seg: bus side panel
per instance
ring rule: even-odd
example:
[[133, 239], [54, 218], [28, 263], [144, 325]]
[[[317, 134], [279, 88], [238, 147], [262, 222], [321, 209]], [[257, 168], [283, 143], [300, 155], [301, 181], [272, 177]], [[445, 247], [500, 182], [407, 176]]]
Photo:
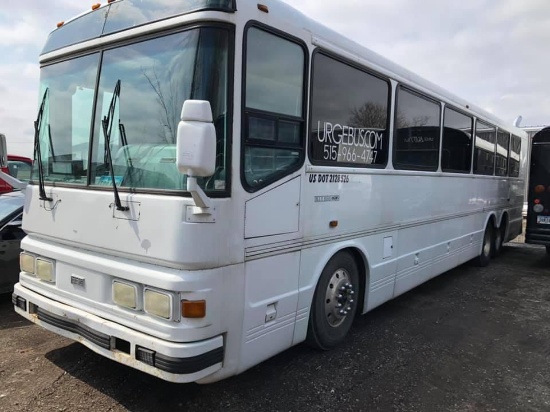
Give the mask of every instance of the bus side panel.
[[300, 251], [251, 261], [245, 263], [245, 297], [243, 334], [242, 338], [240, 372], [288, 348], [292, 345], [298, 298], [298, 286], [300, 259]]

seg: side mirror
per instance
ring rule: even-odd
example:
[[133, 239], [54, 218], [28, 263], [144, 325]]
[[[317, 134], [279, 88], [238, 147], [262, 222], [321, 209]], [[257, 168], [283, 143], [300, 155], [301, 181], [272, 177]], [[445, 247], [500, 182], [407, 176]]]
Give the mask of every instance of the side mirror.
[[177, 165], [180, 172], [192, 177], [205, 177], [213, 175], [215, 171], [216, 149], [216, 135], [211, 107], [209, 101], [193, 100], [188, 100], [184, 102], [181, 114], [181, 120], [178, 126], [177, 137]]
[[0, 168], [6, 168], [7, 166], [7, 148], [6, 139], [5, 135], [1, 134], [0, 135]]

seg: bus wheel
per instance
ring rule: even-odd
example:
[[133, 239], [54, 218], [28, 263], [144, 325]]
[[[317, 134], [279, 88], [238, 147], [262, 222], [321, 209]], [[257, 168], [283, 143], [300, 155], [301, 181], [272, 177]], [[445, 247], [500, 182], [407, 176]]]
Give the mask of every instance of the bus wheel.
[[501, 227], [497, 229], [494, 229], [493, 243], [492, 247], [491, 256], [494, 257], [498, 256], [501, 252], [504, 240], [505, 233], [505, 226], [501, 224]]
[[330, 350], [342, 342], [350, 329], [357, 311], [360, 285], [357, 265], [352, 255], [347, 252], [340, 252], [332, 257], [323, 270], [315, 290], [311, 309], [306, 342], [312, 347], [323, 350]]
[[490, 262], [491, 257], [494, 243], [494, 230], [493, 226], [490, 221], [486, 228], [484, 233], [481, 254], [478, 256], [477, 261], [478, 266], [483, 267], [487, 266]]
[[547, 245], [546, 248], [546, 253], [550, 255], [550, 246]]

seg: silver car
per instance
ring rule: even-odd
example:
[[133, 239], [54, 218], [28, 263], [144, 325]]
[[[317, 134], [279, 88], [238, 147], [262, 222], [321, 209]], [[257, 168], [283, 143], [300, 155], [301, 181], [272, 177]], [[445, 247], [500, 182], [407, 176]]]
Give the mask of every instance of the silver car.
[[13, 291], [13, 285], [18, 281], [19, 275], [19, 263], [20, 243], [25, 234], [21, 227], [24, 202], [24, 193], [17, 191], [0, 195], [0, 293], [9, 293]]

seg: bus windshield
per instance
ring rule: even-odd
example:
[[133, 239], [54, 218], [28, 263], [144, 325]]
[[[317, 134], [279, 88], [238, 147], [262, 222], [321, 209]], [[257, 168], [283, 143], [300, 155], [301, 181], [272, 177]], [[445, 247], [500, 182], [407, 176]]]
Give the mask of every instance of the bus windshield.
[[115, 85], [120, 81], [120, 90], [111, 124], [110, 147], [116, 184], [122, 188], [186, 190], [186, 178], [176, 168], [176, 134], [183, 102], [188, 99], [208, 100], [211, 104], [218, 140], [216, 171], [212, 177], [201, 182], [205, 190], [225, 190], [226, 164], [228, 81], [228, 31], [220, 28], [198, 28], [90, 54], [44, 67], [41, 74], [41, 96], [48, 90], [39, 136], [45, 182], [62, 182], [66, 184], [112, 186], [102, 124], [114, 95]]

